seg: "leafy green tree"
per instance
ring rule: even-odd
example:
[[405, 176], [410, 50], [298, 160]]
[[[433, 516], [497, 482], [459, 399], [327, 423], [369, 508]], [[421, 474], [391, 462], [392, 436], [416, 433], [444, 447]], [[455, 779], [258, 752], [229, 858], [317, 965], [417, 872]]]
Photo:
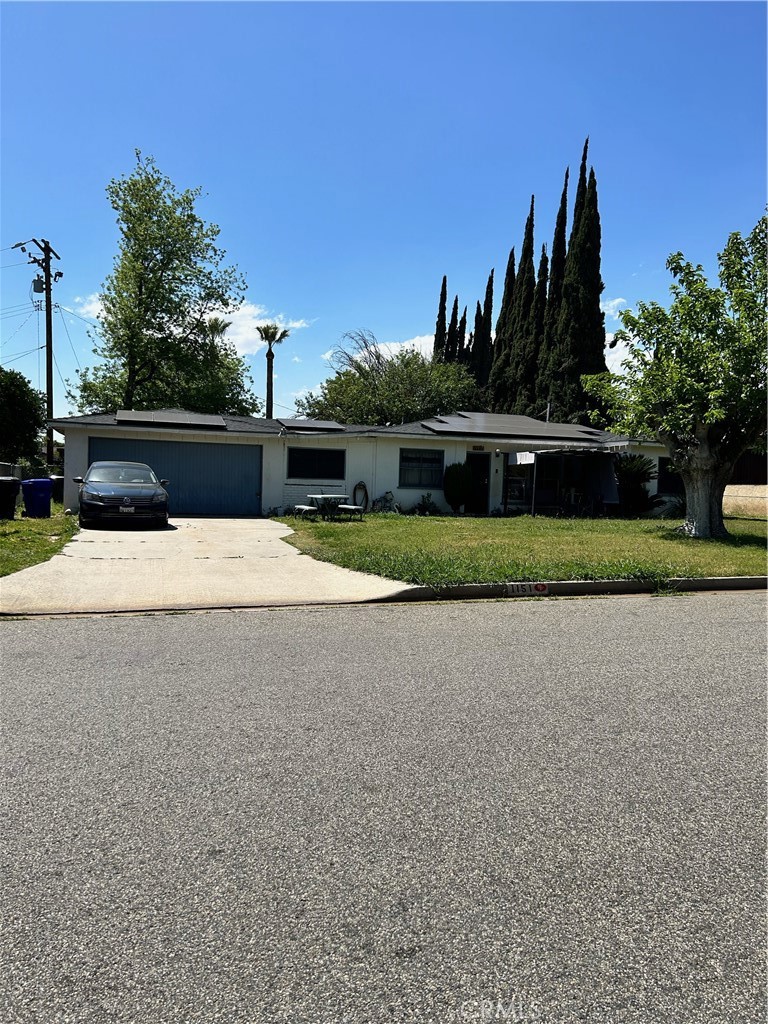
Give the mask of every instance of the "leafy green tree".
[[289, 331], [273, 323], [260, 325], [256, 328], [261, 338], [267, 345], [266, 355], [267, 365], [266, 394], [266, 418], [273, 419], [273, 380], [274, 346], [283, 342], [289, 335]]
[[33, 389], [29, 380], [17, 371], [0, 368], [0, 461], [16, 464], [20, 459], [35, 460], [39, 458], [41, 445], [41, 435], [46, 423], [45, 398], [42, 393]]
[[766, 443], [766, 374], [768, 370], [766, 312], [768, 304], [768, 218], [763, 217], [746, 239], [733, 232], [719, 258], [720, 289], [709, 286], [701, 267], [685, 261], [681, 252], [671, 255], [666, 263], [674, 278], [671, 290], [673, 300], [668, 310], [655, 303], [640, 303], [636, 314], [629, 310], [621, 314], [623, 328], [614, 339], [629, 346], [623, 375], [603, 374], [584, 378], [588, 391], [605, 402], [614, 427], [635, 436], [653, 436], [665, 444], [686, 489], [686, 518], [682, 530], [693, 538], [727, 537], [722, 510], [723, 494], [737, 459], [744, 451]]
[[398, 424], [465, 409], [481, 409], [477, 385], [467, 368], [456, 363], [447, 363], [428, 359], [414, 349], [404, 349], [389, 357], [381, 348], [373, 335], [368, 332], [354, 332], [346, 337], [333, 356], [337, 373], [322, 384], [317, 394], [311, 393], [296, 402], [299, 414], [312, 418], [365, 425]]
[[177, 190], [169, 178], [159, 171], [153, 158], [136, 153], [137, 163], [131, 175], [111, 180], [106, 192], [116, 214], [120, 233], [119, 250], [101, 295], [100, 343], [95, 352], [103, 361], [97, 368], [84, 370], [69, 394], [81, 411], [113, 411], [119, 408], [147, 409], [170, 405], [206, 412], [249, 412], [258, 408], [258, 400], [249, 392], [246, 383], [247, 364], [222, 339], [210, 336], [209, 317], [235, 309], [242, 303], [245, 283], [236, 268], [222, 265], [226, 253], [215, 244], [221, 230], [214, 224], [206, 224], [194, 210], [202, 189]]
[[[165, 365], [152, 384], [152, 400], [150, 405], [139, 403], [131, 407], [178, 408], [194, 412], [249, 416], [262, 410], [262, 404], [252, 391], [253, 382], [245, 360], [237, 354], [235, 346], [223, 336], [230, 324], [217, 317], [202, 323], [195, 345], [184, 352], [179, 351], [175, 360]], [[108, 363], [83, 372], [80, 376], [78, 406], [83, 411], [112, 411], [129, 406], [124, 402], [127, 370], [123, 367], [114, 367]]]

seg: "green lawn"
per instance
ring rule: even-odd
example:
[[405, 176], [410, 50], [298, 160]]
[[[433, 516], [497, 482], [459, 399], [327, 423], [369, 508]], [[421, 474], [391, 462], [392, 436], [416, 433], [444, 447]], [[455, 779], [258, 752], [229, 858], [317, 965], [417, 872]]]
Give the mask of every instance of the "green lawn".
[[345, 567], [411, 583], [438, 586], [473, 583], [556, 580], [639, 579], [661, 582], [678, 577], [766, 575], [766, 521], [730, 518], [726, 523], [733, 537], [726, 541], [692, 541], [675, 532], [676, 522], [653, 520], [574, 520], [524, 516], [507, 519], [488, 519], [401, 516], [394, 514], [367, 515], [364, 521], [313, 522], [290, 518], [281, 520], [297, 532], [286, 540], [310, 556]]
[[77, 516], [64, 516], [62, 504], [53, 503], [51, 511], [52, 515], [47, 519], [18, 518], [19, 512], [14, 520], [0, 520], [0, 577], [5, 576], [28, 567], [47, 560], [61, 549], [64, 545], [78, 530]]

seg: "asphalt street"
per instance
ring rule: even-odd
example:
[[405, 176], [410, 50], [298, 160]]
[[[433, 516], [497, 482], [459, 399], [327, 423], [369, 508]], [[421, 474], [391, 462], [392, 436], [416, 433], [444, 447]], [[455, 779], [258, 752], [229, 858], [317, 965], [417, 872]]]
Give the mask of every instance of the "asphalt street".
[[1, 622], [3, 748], [5, 753], [2, 1020], [8, 1024], [273, 1024], [349, 1024], [510, 1020], [563, 1024], [762, 1024], [765, 1018], [765, 731], [766, 601], [760, 594], [271, 609], [243, 612]]

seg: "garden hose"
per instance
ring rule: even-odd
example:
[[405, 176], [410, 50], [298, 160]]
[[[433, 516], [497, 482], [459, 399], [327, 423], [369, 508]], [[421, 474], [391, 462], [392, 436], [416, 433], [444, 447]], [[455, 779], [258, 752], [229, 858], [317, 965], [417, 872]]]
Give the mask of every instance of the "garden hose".
[[[353, 490], [352, 501], [353, 504], [362, 506], [364, 512], [367, 512], [369, 501], [369, 496], [367, 487], [364, 481], [360, 481], [355, 486]], [[358, 491], [362, 490], [362, 497], [358, 499]]]

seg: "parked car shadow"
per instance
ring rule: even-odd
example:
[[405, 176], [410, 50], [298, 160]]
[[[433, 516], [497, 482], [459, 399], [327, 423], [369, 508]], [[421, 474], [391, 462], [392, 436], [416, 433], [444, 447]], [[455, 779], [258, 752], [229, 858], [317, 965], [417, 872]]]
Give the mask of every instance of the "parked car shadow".
[[130, 522], [113, 520], [107, 521], [102, 520], [91, 522], [87, 524], [81, 524], [82, 531], [100, 530], [122, 532], [149, 531], [157, 533], [175, 531], [179, 528], [169, 522], [160, 524], [156, 522], [139, 520]]

